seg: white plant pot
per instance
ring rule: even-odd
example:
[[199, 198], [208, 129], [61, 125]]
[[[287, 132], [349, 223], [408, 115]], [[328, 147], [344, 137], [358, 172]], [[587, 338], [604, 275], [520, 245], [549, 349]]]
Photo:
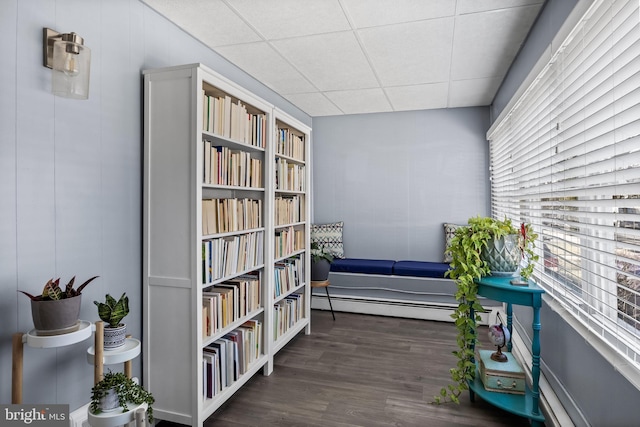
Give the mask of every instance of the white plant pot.
[[107, 392], [107, 394], [100, 399], [99, 403], [99, 407], [102, 412], [108, 412], [112, 411], [116, 409], [120, 406], [118, 397], [114, 389], [112, 389]]
[[104, 350], [113, 350], [123, 346], [126, 340], [126, 324], [121, 324], [115, 328], [107, 327], [109, 326], [104, 327]]

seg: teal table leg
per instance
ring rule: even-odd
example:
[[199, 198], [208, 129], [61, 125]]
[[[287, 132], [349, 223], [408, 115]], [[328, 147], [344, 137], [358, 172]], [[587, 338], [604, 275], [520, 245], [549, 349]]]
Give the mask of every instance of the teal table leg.
[[540, 352], [541, 348], [540, 341], [540, 332], [541, 328], [540, 317], [540, 306], [533, 306], [533, 318], [532, 327], [533, 331], [532, 348], [532, 415], [540, 415], [539, 404], [539, 386], [540, 364]]
[[[511, 337], [512, 335], [513, 337], [512, 332], [513, 332], [512, 328], [513, 308], [511, 303], [507, 303], [507, 328]], [[507, 351], [510, 352], [512, 351], [512, 342], [510, 339], [507, 345]]]

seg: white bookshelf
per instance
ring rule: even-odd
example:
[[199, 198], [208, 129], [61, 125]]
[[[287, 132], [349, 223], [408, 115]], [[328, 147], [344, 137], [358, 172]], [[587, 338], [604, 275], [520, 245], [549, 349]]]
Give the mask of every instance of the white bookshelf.
[[[143, 335], [143, 384], [155, 396], [154, 412], [155, 418], [198, 427], [254, 375], [259, 372], [268, 375], [273, 371], [273, 355], [299, 332], [309, 333], [310, 294], [309, 287], [309, 166], [306, 159], [285, 158], [305, 171], [295, 182], [304, 181], [304, 187], [279, 192], [275, 187], [275, 166], [277, 157], [275, 143], [276, 124], [291, 126], [304, 140], [304, 152], [309, 153], [310, 129], [243, 88], [200, 63], [144, 71], [144, 89], [143, 296], [144, 300]], [[260, 352], [247, 355], [246, 371], [233, 382], [207, 394], [208, 379], [204, 348], [249, 322], [260, 322]], [[259, 304], [255, 298], [239, 309], [236, 317], [216, 320], [207, 327], [208, 311], [203, 312], [203, 292], [222, 291], [229, 281], [245, 279], [250, 282], [242, 289], [255, 289], [255, 282], [247, 274], [258, 276], [260, 285]], [[275, 265], [283, 259], [302, 259], [304, 275], [298, 284], [277, 300], [274, 291]], [[274, 304], [288, 298], [304, 300], [300, 319], [276, 341], [274, 337]], [[273, 212], [277, 195], [294, 196], [305, 202], [301, 217], [292, 222], [276, 226]], [[285, 257], [275, 258], [275, 235], [284, 226], [303, 233], [298, 235], [301, 244]], [[218, 126], [218, 105], [228, 112], [225, 102], [232, 102], [240, 113], [231, 120], [223, 119], [227, 126], [231, 124], [232, 133]], [[222, 266], [222, 253], [232, 253]], [[241, 212], [231, 221], [229, 212]], [[218, 165], [234, 165], [233, 171]]]
[[[271, 309], [271, 325], [269, 345], [270, 369], [272, 365], [274, 355], [302, 330], [310, 334], [310, 216], [310, 171], [311, 129], [281, 110], [273, 108], [273, 148], [270, 152], [271, 173], [270, 180], [273, 185], [269, 187], [269, 199], [275, 203], [270, 212], [269, 222], [273, 224], [271, 236], [273, 237], [274, 256], [271, 263], [267, 266], [268, 274], [274, 277], [274, 285], [269, 293], [269, 302], [267, 306]], [[276, 290], [278, 283], [275, 272], [279, 267], [281, 272], [285, 263], [299, 263], [300, 267], [293, 269], [299, 273], [294, 281], [290, 281], [288, 288]], [[293, 246], [287, 250], [276, 250], [279, 234], [293, 231]], [[296, 313], [288, 317], [286, 324], [277, 327], [283, 312], [290, 308], [292, 304], [299, 304], [298, 310], [288, 310]], [[293, 180], [288, 176], [283, 176], [281, 166], [286, 164], [298, 172], [299, 180]], [[278, 200], [288, 200], [291, 202], [278, 205]], [[288, 204], [288, 210], [281, 209], [278, 215], [278, 208]], [[275, 305], [281, 308], [277, 316]], [[297, 239], [295, 234], [302, 235], [301, 239]], [[295, 186], [292, 181], [297, 181]]]

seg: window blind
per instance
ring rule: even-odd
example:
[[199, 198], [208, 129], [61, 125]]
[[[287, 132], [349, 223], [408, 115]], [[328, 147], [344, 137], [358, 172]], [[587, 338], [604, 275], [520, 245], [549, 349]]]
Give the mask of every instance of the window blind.
[[535, 279], [571, 313], [640, 369], [640, 34], [638, 1], [599, 0], [593, 4], [550, 61], [502, 120], [490, 133], [491, 199], [492, 215], [497, 218], [509, 217], [515, 222], [530, 222], [539, 235], [536, 249], [540, 257], [534, 273]]

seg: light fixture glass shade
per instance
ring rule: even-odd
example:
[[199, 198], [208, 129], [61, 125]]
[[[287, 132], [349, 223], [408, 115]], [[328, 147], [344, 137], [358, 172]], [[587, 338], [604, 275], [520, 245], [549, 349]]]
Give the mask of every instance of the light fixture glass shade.
[[91, 50], [84, 45], [62, 39], [54, 42], [53, 47], [52, 80], [52, 91], [55, 95], [69, 98], [80, 99], [88, 99], [90, 78]]

